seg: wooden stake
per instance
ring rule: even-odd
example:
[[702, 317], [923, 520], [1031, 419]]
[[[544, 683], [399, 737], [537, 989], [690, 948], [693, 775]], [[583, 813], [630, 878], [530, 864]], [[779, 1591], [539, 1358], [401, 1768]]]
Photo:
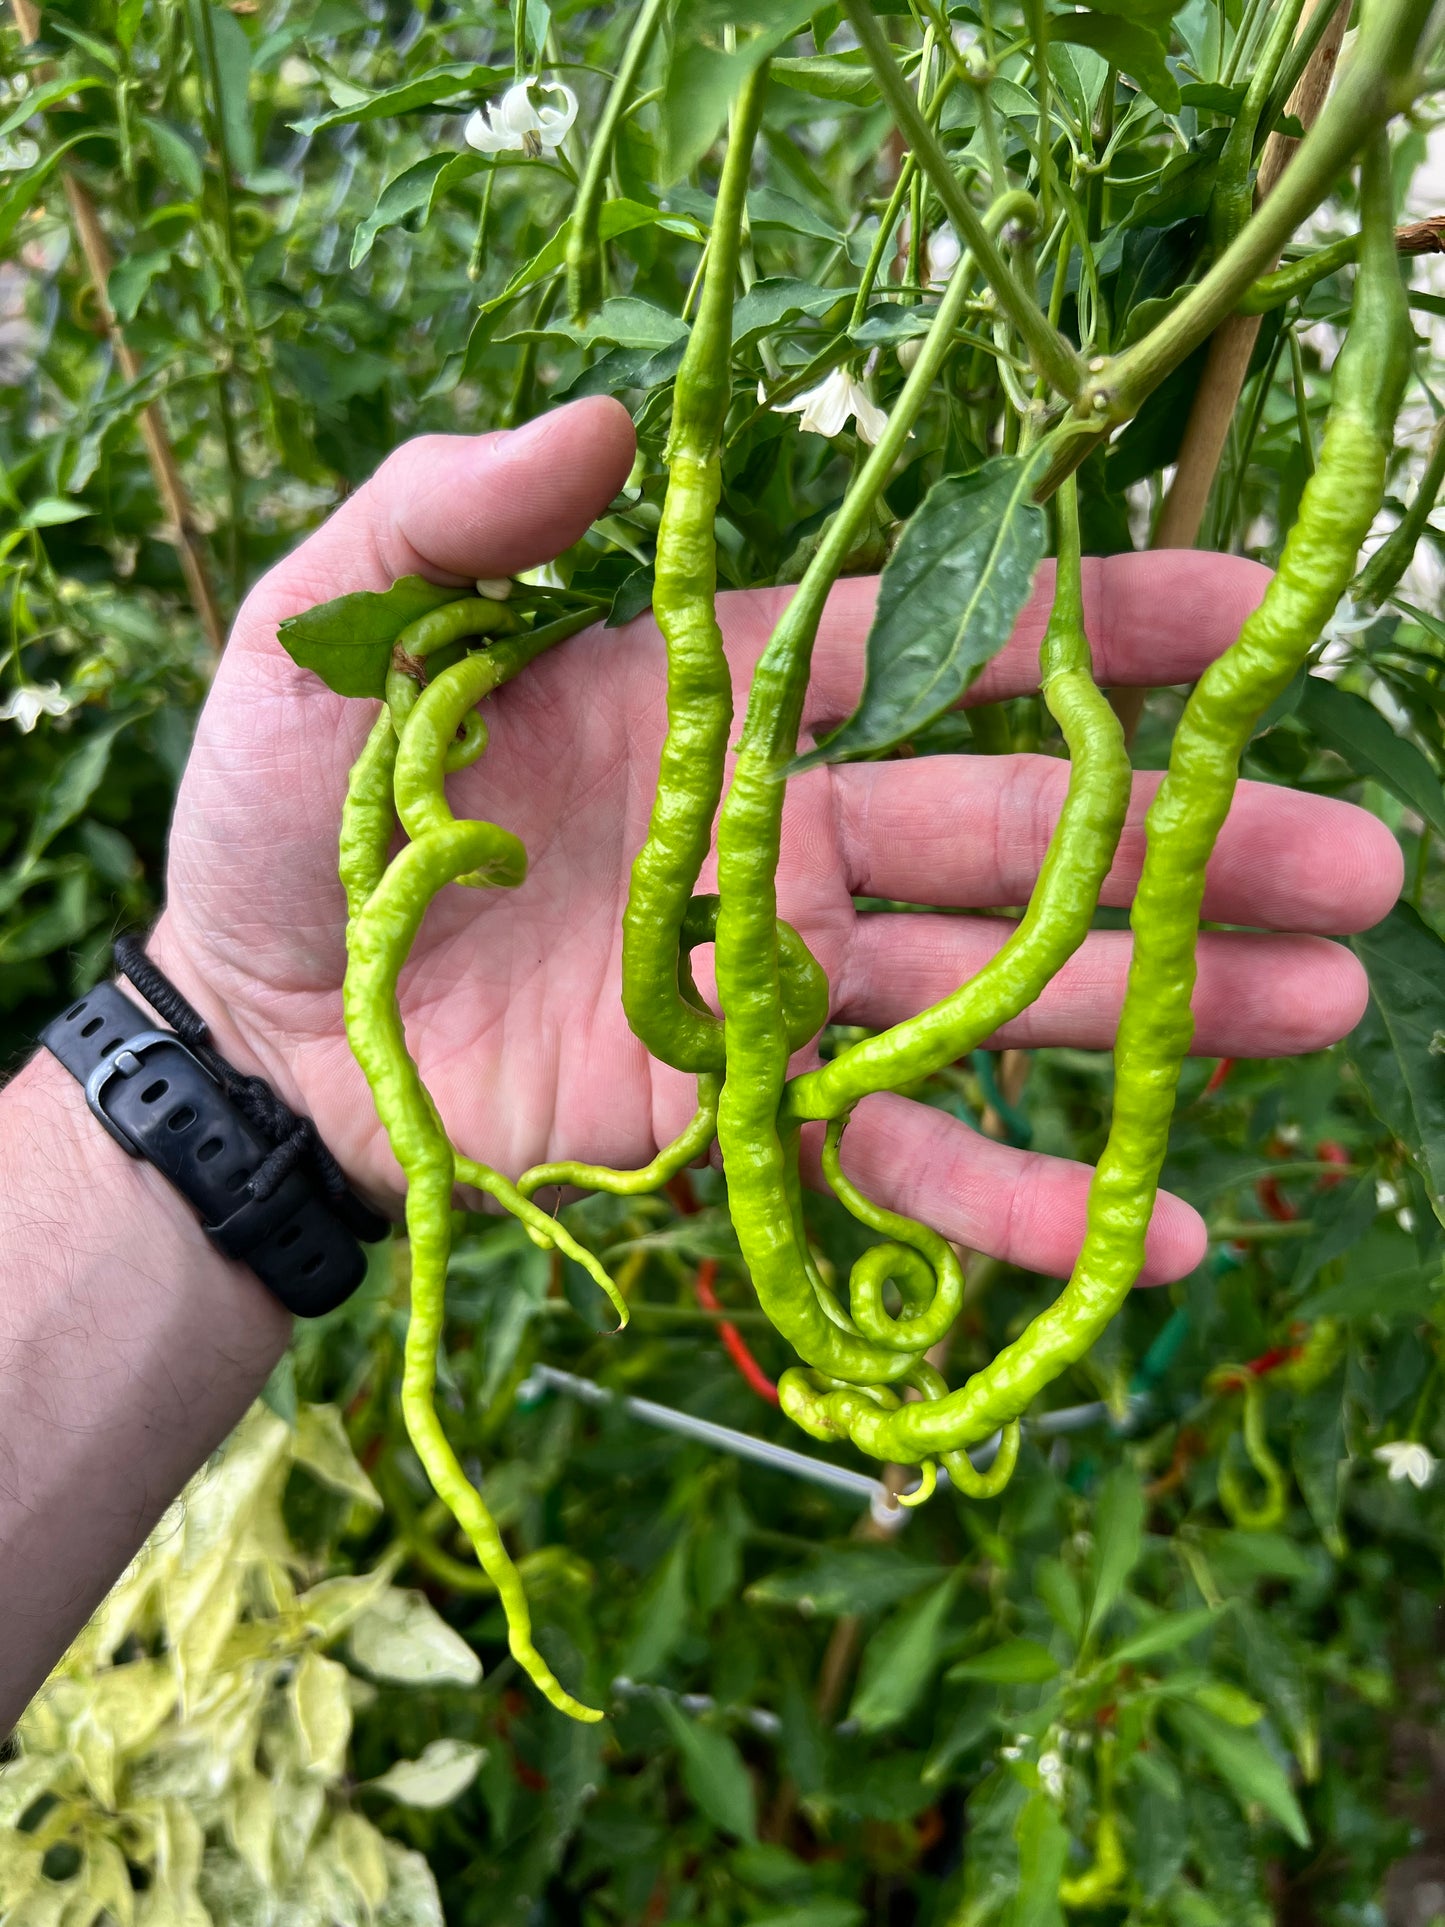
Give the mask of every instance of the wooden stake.
[[[219, 655], [226, 638], [225, 624], [208, 575], [192, 510], [157, 403], [149, 403], [139, 411], [138, 421], [147, 456], [167, 520], [165, 532], [180, 561], [189, 596], [211, 649]], [[113, 261], [97, 210], [73, 172], [62, 166], [61, 173], [74, 231], [95, 293], [97, 304], [125, 382], [133, 383], [140, 377], [140, 365], [123, 332], [108, 297], [108, 281]], [[12, 12], [23, 41], [30, 46], [40, 37], [40, 16], [32, 0], [11, 0]]]

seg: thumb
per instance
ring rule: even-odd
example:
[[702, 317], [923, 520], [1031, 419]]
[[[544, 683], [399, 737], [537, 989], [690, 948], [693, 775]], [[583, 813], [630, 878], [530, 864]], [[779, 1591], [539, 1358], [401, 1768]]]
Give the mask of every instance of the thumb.
[[229, 650], [276, 649], [275, 629], [284, 618], [343, 593], [385, 589], [397, 577], [414, 572], [444, 583], [508, 575], [549, 560], [577, 541], [623, 486], [633, 460], [635, 442], [631, 418], [619, 401], [600, 396], [576, 401], [516, 429], [475, 436], [426, 435], [402, 445], [327, 522], [257, 584], [238, 617]]

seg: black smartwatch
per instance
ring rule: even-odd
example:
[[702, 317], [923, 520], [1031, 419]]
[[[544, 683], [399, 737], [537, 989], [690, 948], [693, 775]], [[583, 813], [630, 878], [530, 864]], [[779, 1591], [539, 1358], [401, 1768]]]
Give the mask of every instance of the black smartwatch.
[[117, 961], [141, 993], [177, 1027], [163, 1031], [114, 985], [101, 982], [43, 1028], [39, 1040], [84, 1087], [89, 1110], [127, 1152], [154, 1165], [197, 1211], [209, 1240], [227, 1257], [246, 1263], [279, 1301], [297, 1316], [314, 1317], [334, 1309], [354, 1292], [367, 1271], [362, 1243], [383, 1238], [388, 1223], [355, 1196], [308, 1120], [297, 1118], [261, 1079], [243, 1077], [212, 1050], [204, 1022], [130, 938], [116, 944]]

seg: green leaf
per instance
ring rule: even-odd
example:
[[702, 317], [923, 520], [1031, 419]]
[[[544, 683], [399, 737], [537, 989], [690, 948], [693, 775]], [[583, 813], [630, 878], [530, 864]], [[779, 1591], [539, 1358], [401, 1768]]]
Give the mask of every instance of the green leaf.
[[1445, 836], [1445, 786], [1417, 745], [1398, 735], [1370, 701], [1318, 676], [1306, 676], [1296, 713], [1321, 743], [1340, 756], [1359, 775], [1375, 780], [1426, 820], [1436, 832]]
[[118, 320], [124, 325], [134, 320], [152, 283], [169, 268], [173, 256], [169, 249], [127, 253], [112, 270], [107, 283], [110, 302]]
[[949, 1668], [945, 1677], [951, 1682], [968, 1680], [1002, 1684], [1040, 1683], [1056, 1677], [1060, 1670], [1059, 1663], [1043, 1644], [1025, 1637], [1015, 1637], [958, 1662]]
[[372, 213], [358, 225], [352, 244], [350, 265], [354, 268], [367, 258], [378, 233], [405, 220], [409, 215], [422, 210], [421, 228], [429, 220], [436, 201], [458, 182], [489, 166], [489, 158], [468, 150], [460, 154], [436, 153], [416, 162], [386, 184]]
[[1095, 1509], [1091, 1570], [1094, 1584], [1084, 1638], [1089, 1639], [1121, 1596], [1123, 1589], [1142, 1552], [1145, 1505], [1141, 1482], [1131, 1466], [1122, 1465], [1114, 1469], [1102, 1483]]
[[214, 41], [221, 123], [227, 157], [232, 173], [244, 177], [252, 172], [256, 164], [256, 153], [249, 99], [251, 53], [249, 39], [239, 19], [226, 7], [212, 5], [209, 9]]
[[753, 1604], [791, 1607], [807, 1615], [836, 1616], [842, 1614], [876, 1611], [895, 1604], [945, 1576], [944, 1569], [936, 1565], [910, 1562], [888, 1547], [871, 1550], [859, 1547], [825, 1551], [803, 1568], [769, 1575], [749, 1586], [745, 1597]]
[[537, 327], [527, 328], [496, 337], [497, 346], [543, 340], [563, 340], [589, 347], [602, 342], [654, 354], [686, 339], [688, 325], [667, 310], [636, 296], [611, 296], [585, 324], [575, 324], [559, 317]]
[[859, 1681], [849, 1710], [864, 1732], [878, 1732], [901, 1721], [913, 1710], [941, 1659], [945, 1624], [960, 1578], [956, 1571], [933, 1589], [898, 1609], [873, 1635], [865, 1648]]
[[201, 157], [183, 132], [164, 120], [154, 117], [143, 117], [141, 124], [149, 135], [153, 152], [158, 166], [171, 182], [192, 199], [198, 199], [204, 190], [204, 175]]
[[90, 803], [106, 773], [115, 739], [144, 713], [138, 708], [114, 717], [81, 739], [51, 774], [36, 805], [25, 853], [27, 861], [39, 857], [58, 833], [80, 816]]
[[[763, 59], [799, 31], [817, 8], [814, 0], [679, 0], [672, 27], [671, 48], [660, 109], [658, 181], [664, 188], [690, 172], [721, 131], [728, 108], [749, 72]], [[738, 28], [738, 44], [731, 52], [723, 48], [723, 27]]]
[[[668, 232], [690, 240], [699, 240], [703, 237], [693, 220], [623, 198], [604, 203], [599, 216], [599, 239], [604, 242], [625, 233], [649, 226], [657, 226]], [[541, 249], [512, 276], [502, 291], [481, 306], [478, 318], [487, 316], [509, 302], [528, 287], [558, 270], [564, 262], [570, 229], [570, 215]]]
[[1301, 1847], [1309, 1846], [1309, 1832], [1300, 1806], [1283, 1768], [1258, 1736], [1223, 1722], [1196, 1705], [1183, 1700], [1164, 1702], [1164, 1717], [1205, 1759], [1234, 1795], [1243, 1810], [1257, 1802]]
[[72, 75], [32, 89], [21, 96], [17, 105], [0, 119], [0, 140], [4, 140], [31, 119], [59, 103], [70, 101], [75, 95], [111, 84], [97, 76], [76, 76]]
[[856, 1902], [840, 1898], [823, 1898], [764, 1915], [751, 1917], [749, 1927], [863, 1927], [867, 1918], [864, 1908]]
[[20, 525], [26, 528], [39, 528], [64, 525], [90, 516], [94, 511], [81, 502], [57, 497], [44, 497], [26, 507], [20, 520]]
[[1348, 1041], [1347, 1050], [1374, 1110], [1404, 1146], [1420, 1174], [1436, 1214], [1445, 1223], [1445, 943], [1411, 906], [1401, 902], [1380, 924], [1350, 940], [1369, 978], [1370, 994], [1365, 1016]]
[[733, 340], [735, 350], [749, 345], [759, 337], [776, 332], [788, 322], [803, 317], [818, 320], [847, 299], [846, 289], [826, 288], [787, 277], [773, 277], [759, 280], [735, 303], [733, 315]]
[[88, 129], [50, 149], [35, 165], [16, 177], [6, 191], [0, 195], [0, 250], [7, 246], [17, 226], [38, 197], [43, 186], [68, 153], [83, 141], [107, 137], [103, 129]]
[[825, 99], [845, 102], [854, 106], [870, 106], [877, 102], [878, 96], [871, 67], [863, 53], [855, 50], [833, 55], [822, 55], [806, 58], [783, 57], [774, 60], [770, 72], [772, 79], [789, 88]]
[[384, 592], [354, 591], [283, 621], [277, 637], [298, 665], [311, 670], [338, 695], [358, 697], [382, 697], [394, 643], [401, 630], [424, 613], [460, 598], [456, 588], [443, 588], [415, 575], [401, 578]]
[[1041, 1791], [1031, 1792], [1017, 1819], [1014, 1831], [1018, 1846], [1019, 1886], [1006, 1918], [1009, 1927], [1062, 1927], [1063, 1917], [1057, 1893], [1066, 1868], [1069, 1836], [1053, 1800]]
[[670, 1697], [660, 1694], [654, 1702], [681, 1753], [683, 1780], [689, 1794], [701, 1812], [721, 1830], [748, 1841], [756, 1839], [755, 1793], [746, 1765], [732, 1740], [719, 1728], [692, 1721]]
[[1181, 106], [1179, 85], [1166, 64], [1164, 49], [1157, 35], [1130, 19], [1113, 16], [1073, 13], [1050, 18], [1050, 39], [1091, 47], [1130, 78], [1167, 114], [1178, 114]]
[[464, 62], [443, 65], [422, 76], [338, 105], [328, 112], [292, 123], [298, 133], [308, 136], [338, 126], [393, 117], [446, 103], [454, 103], [458, 112], [478, 104], [478, 99], [512, 80], [511, 70]]
[[866, 646], [865, 687], [858, 710], [827, 741], [795, 760], [792, 770], [880, 754], [917, 733], [958, 702], [990, 659], [1005, 645], [1026, 599], [1047, 538], [1045, 514], [1031, 499], [1035, 460], [997, 455], [969, 475], [943, 478], [931, 488], [883, 570], [875, 613]]
[[1295, 1308], [1303, 1318], [1380, 1316], [1389, 1319], [1428, 1315], [1438, 1307], [1444, 1281], [1438, 1256], [1422, 1260], [1415, 1238], [1395, 1224], [1386, 1222], [1372, 1225], [1352, 1245], [1343, 1276], [1315, 1290]]
[[1215, 1609], [1206, 1607], [1190, 1611], [1163, 1615], [1112, 1649], [1106, 1657], [1110, 1665], [1134, 1664], [1172, 1650], [1212, 1629], [1220, 1617]]

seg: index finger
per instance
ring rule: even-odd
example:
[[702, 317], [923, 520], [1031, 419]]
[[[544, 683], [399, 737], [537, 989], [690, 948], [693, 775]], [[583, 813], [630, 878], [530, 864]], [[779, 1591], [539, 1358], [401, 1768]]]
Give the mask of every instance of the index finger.
[[[1103, 686], [1136, 685], [1145, 687], [1191, 682], [1234, 641], [1244, 620], [1261, 599], [1271, 571], [1246, 557], [1181, 550], [1123, 554], [1083, 560], [1085, 615], [1096, 680]], [[820, 735], [845, 719], [856, 707], [863, 685], [864, 645], [878, 595], [877, 577], [840, 580], [831, 593], [819, 635], [806, 713], [807, 728]], [[1055, 564], [1050, 560], [1040, 566], [1031, 594], [1007, 644], [981, 674], [964, 701], [969, 706], [1038, 691], [1038, 650], [1051, 607]], [[779, 614], [791, 591], [777, 591]]]

